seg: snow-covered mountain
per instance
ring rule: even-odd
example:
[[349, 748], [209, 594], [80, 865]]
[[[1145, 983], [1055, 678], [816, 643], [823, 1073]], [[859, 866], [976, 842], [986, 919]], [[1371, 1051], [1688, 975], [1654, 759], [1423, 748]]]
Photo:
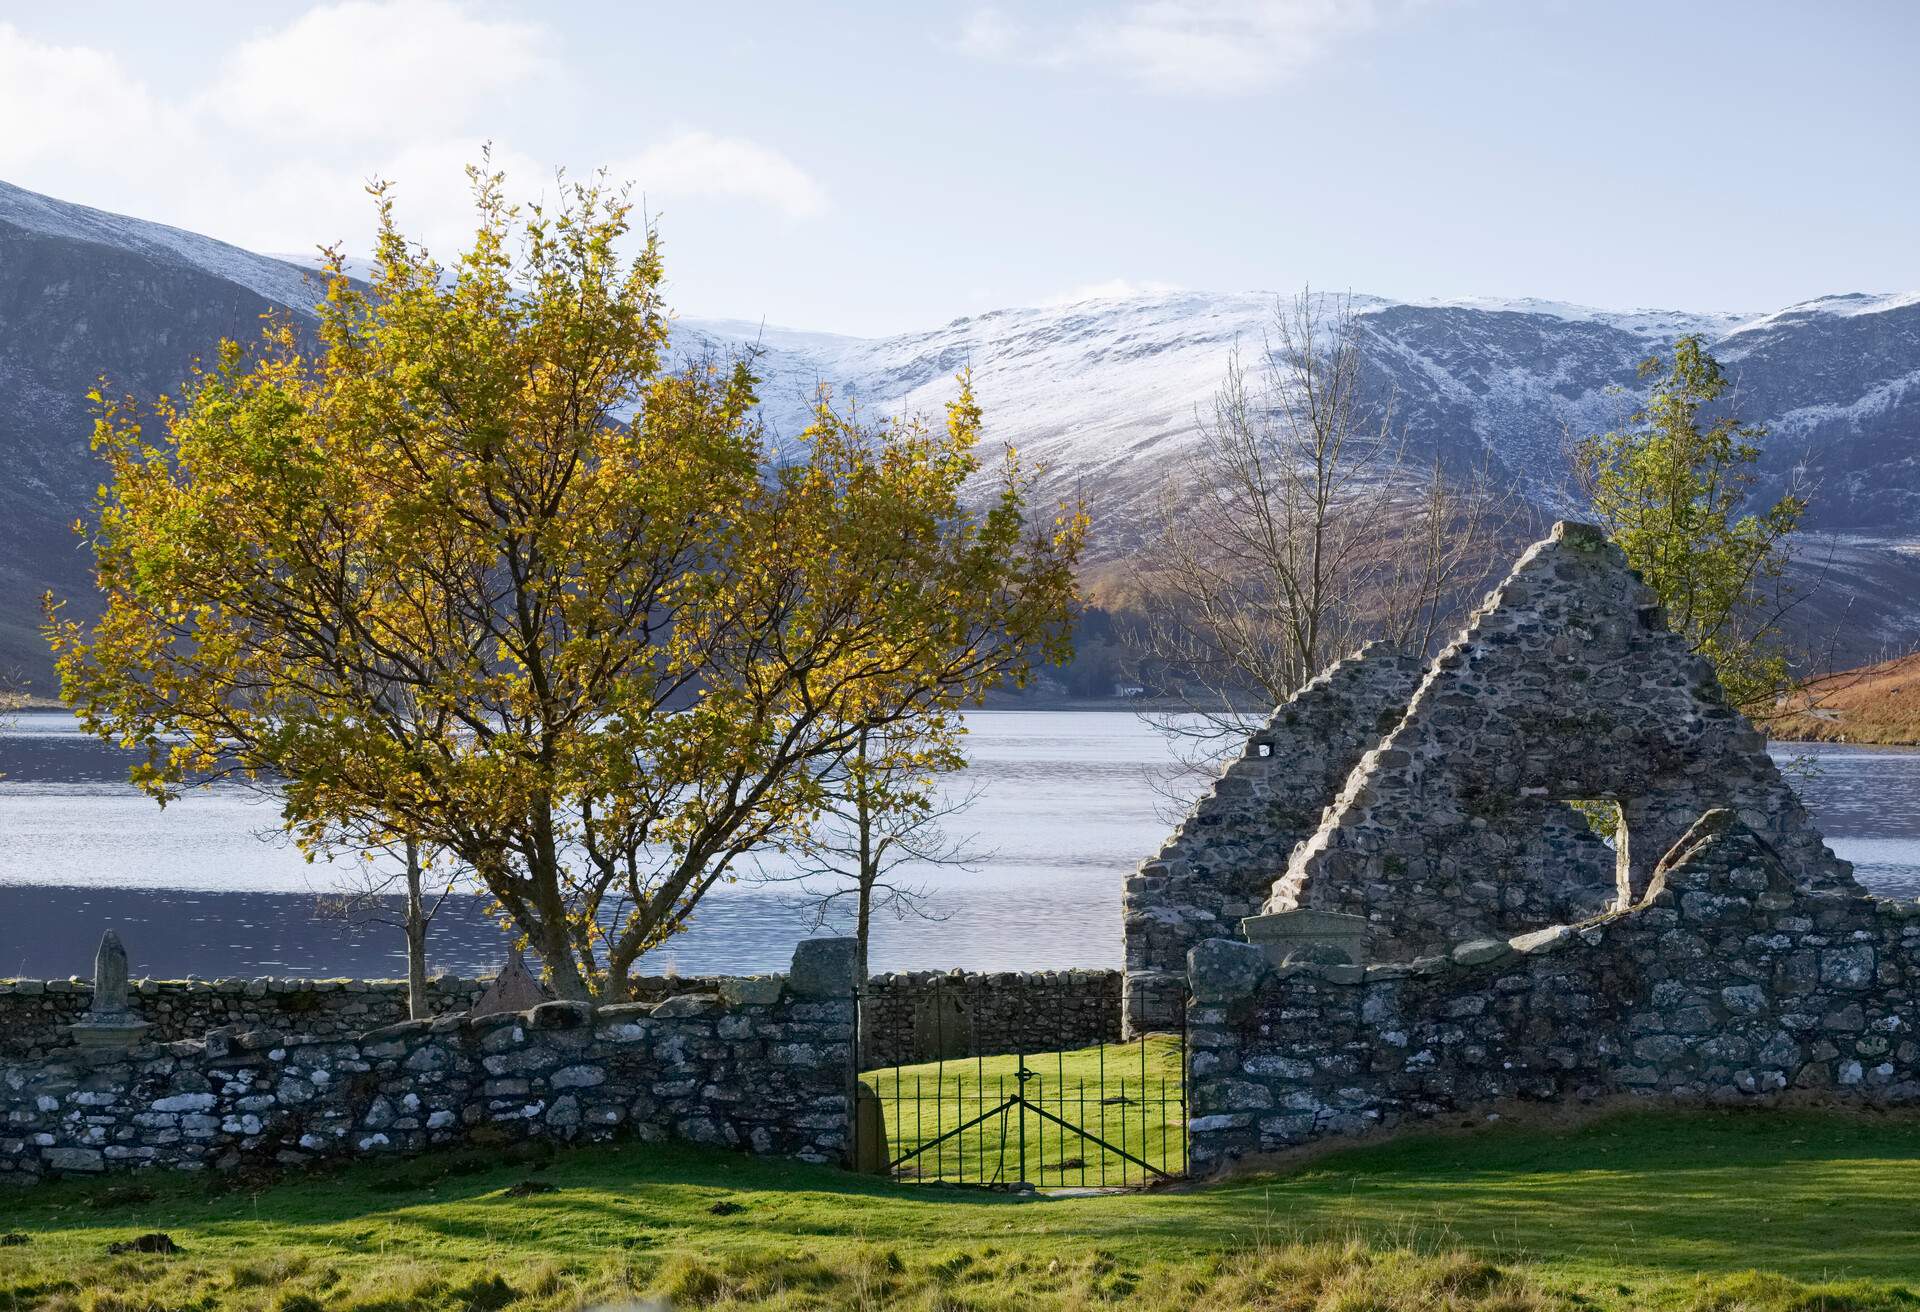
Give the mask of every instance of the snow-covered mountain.
[[[1920, 416], [1920, 296], [1834, 296], [1765, 314], [1709, 315], [1664, 311], [1610, 312], [1540, 300], [1421, 302], [1355, 297], [1375, 385], [1392, 388], [1411, 442], [1459, 466], [1488, 464], [1546, 512], [1566, 510], [1566, 437], [1607, 428], [1621, 416], [1638, 360], [1685, 332], [1701, 332], [1739, 380], [1741, 414], [1769, 425], [1763, 496], [1797, 467], [1818, 487], [1812, 519], [1829, 536], [1819, 545], [1857, 601], [1843, 619], [1868, 648], [1920, 634]], [[765, 416], [777, 436], [797, 435], [819, 384], [875, 415], [910, 409], [938, 417], [960, 369], [970, 367], [993, 434], [1046, 468], [1055, 488], [1083, 493], [1095, 512], [1098, 553], [1111, 560], [1140, 545], [1162, 485], [1191, 475], [1196, 413], [1208, 405], [1233, 349], [1257, 356], [1276, 305], [1274, 293], [1170, 293], [990, 312], [922, 331], [874, 340], [692, 317], [677, 322], [675, 348], [684, 355], [757, 350]], [[86, 510], [99, 473], [88, 451], [87, 391], [103, 372], [116, 388], [147, 396], [172, 387], [221, 335], [250, 335], [271, 306], [306, 315], [322, 288], [297, 260], [259, 256], [192, 233], [62, 202], [0, 183], [0, 450], [12, 476], [0, 485], [0, 662], [46, 679], [34, 599], [46, 588], [84, 600], [89, 580], [67, 525]]]
[[[1567, 438], [1604, 430], [1623, 418], [1639, 361], [1686, 333], [1701, 333], [1739, 381], [1741, 413], [1773, 429], [1765, 450], [1770, 487], [1797, 467], [1819, 487], [1813, 520], [1826, 529], [1920, 538], [1920, 296], [1834, 296], [1764, 315], [1719, 315], [1658, 311], [1611, 312], [1538, 300], [1417, 302], [1354, 298], [1375, 385], [1391, 389], [1411, 442], [1460, 466], [1486, 464], [1503, 473], [1542, 509], [1568, 509]], [[1273, 293], [1170, 293], [983, 314], [925, 332], [871, 340], [756, 329], [751, 325], [691, 319], [682, 322], [682, 348], [726, 351], [759, 346], [768, 421], [781, 433], [803, 425], [809, 399], [820, 382], [878, 414], [908, 409], [935, 415], [954, 391], [953, 374], [969, 365], [994, 432], [1049, 469], [1062, 485], [1083, 488], [1131, 528], [1131, 514], [1188, 455], [1231, 350], [1258, 358], [1278, 300]]]

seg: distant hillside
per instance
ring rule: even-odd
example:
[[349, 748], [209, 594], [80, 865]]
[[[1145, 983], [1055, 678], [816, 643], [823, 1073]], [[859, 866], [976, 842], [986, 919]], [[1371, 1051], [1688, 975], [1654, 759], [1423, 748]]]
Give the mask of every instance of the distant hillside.
[[1785, 712], [1767, 725], [1774, 736], [1784, 739], [1882, 745], [1920, 745], [1920, 652], [1903, 657], [1839, 674], [1814, 684], [1790, 701]]
[[[1840, 659], [1857, 660], [1920, 640], [1920, 452], [1920, 295], [1841, 295], [1762, 315], [1602, 311], [1536, 300], [1411, 303], [1357, 295], [1364, 347], [1377, 385], [1393, 390], [1411, 442], [1455, 467], [1490, 467], [1548, 519], [1573, 510], [1566, 487], [1565, 439], [1615, 422], [1638, 360], [1685, 331], [1703, 333], [1738, 381], [1743, 414], [1771, 426], [1759, 495], [1772, 495], [1795, 470], [1816, 484], [1813, 524], [1795, 579], [1821, 588], [1797, 616], [1812, 632], [1840, 634]], [[1007, 440], [1048, 471], [1051, 490], [1085, 496], [1095, 515], [1094, 566], [1119, 566], [1151, 539], [1153, 510], [1167, 481], [1192, 473], [1196, 411], [1208, 405], [1233, 347], [1258, 352], [1275, 303], [1272, 292], [1173, 293], [988, 312], [919, 332], [867, 339], [690, 318], [675, 323], [675, 350], [684, 356], [757, 349], [767, 424], [781, 440], [797, 435], [820, 383], [877, 416], [911, 408], [938, 417], [959, 369], [971, 367], [993, 440]], [[36, 692], [51, 691], [36, 602], [47, 587], [85, 606], [91, 584], [70, 523], [89, 512], [100, 472], [88, 449], [87, 391], [104, 372], [114, 388], [145, 396], [176, 389], [191, 361], [224, 336], [252, 337], [262, 312], [278, 307], [304, 320], [322, 289], [302, 268], [187, 232], [62, 202], [0, 183], [0, 453], [11, 476], [0, 483], [0, 671], [23, 670]]]
[[71, 530], [74, 519], [89, 512], [101, 471], [90, 450], [91, 418], [86, 395], [104, 373], [112, 389], [146, 398], [177, 390], [195, 357], [208, 355], [220, 337], [253, 337], [263, 313], [275, 308], [306, 316], [321, 292], [300, 269], [188, 232], [73, 205], [0, 183], [0, 456], [8, 475], [0, 484], [0, 675], [23, 674], [36, 693], [53, 692], [46, 648], [38, 633], [40, 595], [49, 588], [84, 609], [91, 603], [90, 560]]

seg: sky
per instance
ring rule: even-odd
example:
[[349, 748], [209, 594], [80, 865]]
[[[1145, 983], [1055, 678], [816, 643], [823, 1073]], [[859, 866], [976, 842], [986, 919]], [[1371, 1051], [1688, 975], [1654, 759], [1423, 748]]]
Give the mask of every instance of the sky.
[[682, 313], [861, 335], [914, 331], [997, 308], [1157, 290], [1294, 290], [1304, 284], [1408, 299], [1530, 296], [1608, 307], [1760, 312], [1828, 293], [1920, 289], [1920, 5], [1895, 0], [1117, 0], [1113, 3], [512, 3], [508, 0], [351, 0], [323, 3], [0, 3], [0, 179], [66, 199], [174, 224], [270, 253], [370, 246], [369, 178], [393, 183], [404, 228], [449, 253], [470, 227], [464, 168], [488, 142], [517, 197], [553, 196], [556, 168], [630, 182], [664, 238], [672, 304]]

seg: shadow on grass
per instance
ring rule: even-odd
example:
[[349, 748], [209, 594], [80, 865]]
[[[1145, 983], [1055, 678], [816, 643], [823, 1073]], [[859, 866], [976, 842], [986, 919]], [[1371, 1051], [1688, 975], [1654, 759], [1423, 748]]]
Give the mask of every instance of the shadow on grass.
[[[1538, 1262], [1584, 1282], [1626, 1272], [1679, 1280], [1759, 1269], [1809, 1281], [1855, 1276], [1900, 1283], [1920, 1280], [1913, 1198], [1920, 1193], [1920, 1117], [1746, 1111], [1734, 1113], [1628, 1113], [1570, 1131], [1500, 1126], [1459, 1134], [1428, 1134], [1339, 1152], [1286, 1171], [1179, 1191], [1114, 1197], [1034, 1199], [942, 1186], [905, 1186], [804, 1164], [750, 1159], [718, 1151], [633, 1143], [562, 1151], [549, 1163], [487, 1165], [435, 1177], [432, 1162], [369, 1164], [284, 1180], [257, 1193], [210, 1188], [207, 1181], [146, 1175], [152, 1199], [99, 1207], [102, 1184], [57, 1184], [8, 1196], [9, 1227], [30, 1232], [36, 1249], [93, 1252], [133, 1232], [167, 1230], [185, 1247], [239, 1254], [282, 1246], [456, 1250], [538, 1249], [557, 1258], [598, 1257], [618, 1248], [728, 1252], [822, 1239], [921, 1245], [975, 1238], [1039, 1253], [1080, 1251], [1090, 1242], [1123, 1247], [1137, 1259], [1169, 1258], [1301, 1240], [1352, 1239], [1432, 1250], [1463, 1246], [1503, 1261]], [[516, 1197], [504, 1191], [533, 1175], [554, 1190]]]

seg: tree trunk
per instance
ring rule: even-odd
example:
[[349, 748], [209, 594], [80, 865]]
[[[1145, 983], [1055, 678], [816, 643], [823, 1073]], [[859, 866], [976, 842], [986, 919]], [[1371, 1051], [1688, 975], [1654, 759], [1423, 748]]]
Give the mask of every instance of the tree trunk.
[[552, 898], [553, 908], [541, 907], [540, 933], [535, 942], [547, 972], [548, 982], [558, 999], [572, 1001], [591, 1001], [591, 992], [576, 956], [565, 912], [556, 893]]
[[869, 973], [868, 966], [869, 934], [872, 884], [863, 872], [858, 894], [856, 928], [856, 966], [855, 975], [857, 986], [863, 989]]
[[407, 948], [409, 1016], [415, 1020], [431, 1018], [432, 1012], [428, 994], [426, 952], [427, 923], [422, 894], [422, 875], [417, 843], [412, 839], [406, 841], [406, 876], [407, 902], [404, 926]]
[[870, 1066], [869, 1053], [873, 1051], [870, 1035], [870, 1012], [867, 993], [868, 969], [868, 943], [871, 897], [871, 885], [863, 869], [858, 890], [856, 923], [855, 1004], [858, 1011], [856, 1023], [859, 1051], [855, 1054], [858, 1067], [863, 1070]]

